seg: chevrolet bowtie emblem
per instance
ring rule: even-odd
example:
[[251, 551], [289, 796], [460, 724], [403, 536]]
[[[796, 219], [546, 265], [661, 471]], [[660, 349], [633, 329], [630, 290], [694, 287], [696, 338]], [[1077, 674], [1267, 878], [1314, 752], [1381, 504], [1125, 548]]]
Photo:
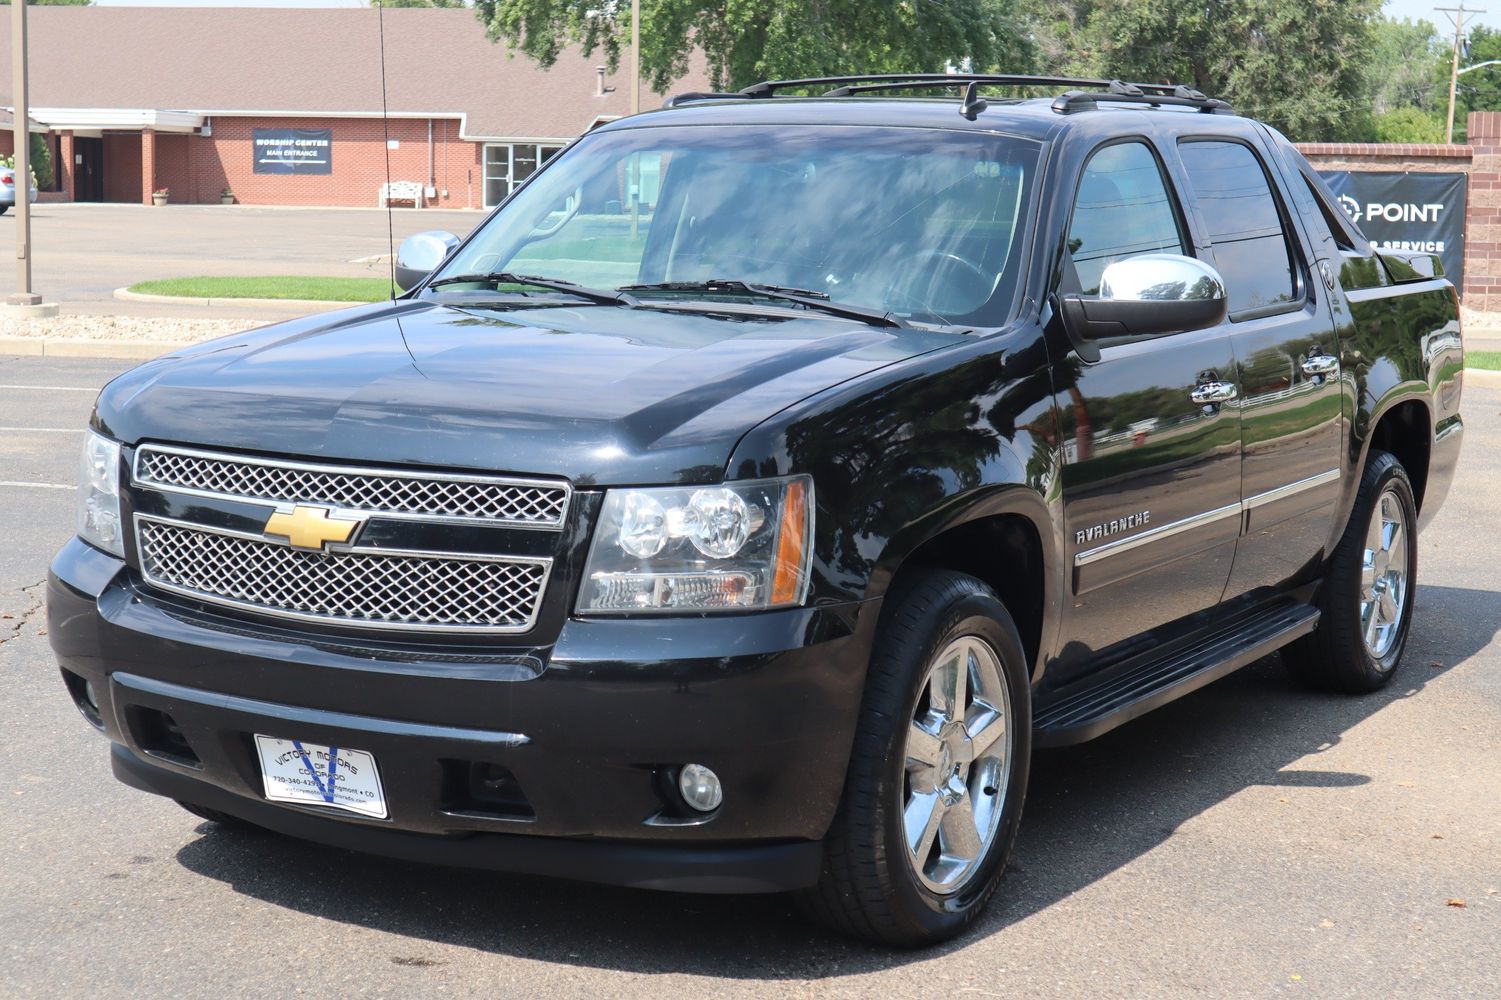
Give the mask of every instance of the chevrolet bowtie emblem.
[[309, 550], [323, 550], [328, 543], [348, 543], [363, 522], [357, 518], [342, 518], [334, 516], [324, 507], [296, 504], [291, 511], [275, 511], [267, 521], [264, 528], [265, 535], [285, 538], [292, 547]]

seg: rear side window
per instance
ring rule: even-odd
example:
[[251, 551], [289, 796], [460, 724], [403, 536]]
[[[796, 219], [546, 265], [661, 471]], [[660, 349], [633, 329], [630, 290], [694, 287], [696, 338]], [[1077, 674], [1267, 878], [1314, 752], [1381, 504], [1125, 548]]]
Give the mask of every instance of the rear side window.
[[1149, 252], [1183, 253], [1185, 248], [1177, 212], [1156, 157], [1143, 142], [1133, 141], [1108, 145], [1093, 154], [1082, 173], [1071, 218], [1067, 246], [1076, 272], [1079, 290], [1086, 294], [1097, 294], [1103, 269], [1114, 261]]
[[1246, 146], [1233, 141], [1195, 140], [1180, 144], [1180, 153], [1213, 247], [1215, 263], [1226, 283], [1230, 316], [1294, 302], [1297, 291], [1291, 248], [1266, 174], [1257, 156]]

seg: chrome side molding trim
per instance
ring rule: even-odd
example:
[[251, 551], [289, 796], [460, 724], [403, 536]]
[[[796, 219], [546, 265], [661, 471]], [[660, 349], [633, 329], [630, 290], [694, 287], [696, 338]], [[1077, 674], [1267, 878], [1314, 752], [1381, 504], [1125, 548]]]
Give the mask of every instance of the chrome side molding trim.
[[1334, 469], [1254, 496], [1243, 501], [1243, 506], [1248, 510], [1285, 499], [1307, 490], [1313, 489], [1339, 479], [1342, 470]]
[[[1251, 497], [1242, 501], [1195, 515], [1090, 549], [1075, 553], [1074, 567], [1082, 567], [1163, 539], [1230, 517], [1242, 517], [1245, 512], [1282, 500], [1338, 480], [1342, 474], [1341, 469], [1333, 469], [1316, 475]], [[1243, 521], [1237, 534], [1244, 534], [1245, 526]]]
[[1174, 522], [1076, 554], [1074, 561], [1075, 567], [1084, 566], [1115, 555], [1227, 518], [1240, 516], [1243, 509], [1239, 502]]

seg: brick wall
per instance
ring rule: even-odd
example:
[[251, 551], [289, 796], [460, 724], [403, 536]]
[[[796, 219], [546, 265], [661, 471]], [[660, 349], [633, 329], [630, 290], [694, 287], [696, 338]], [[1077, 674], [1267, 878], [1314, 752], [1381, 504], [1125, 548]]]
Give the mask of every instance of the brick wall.
[[[197, 180], [191, 168], [190, 159], [190, 144], [199, 140], [194, 135], [157, 133], [155, 137], [155, 171], [154, 188], [168, 188], [171, 203], [191, 203], [199, 201]], [[212, 193], [217, 201], [217, 189]]]
[[[198, 183], [194, 193], [180, 200], [215, 202], [226, 185], [232, 189], [238, 202], [249, 204], [376, 206], [380, 187], [386, 178], [386, 133], [380, 119], [282, 118], [219, 118], [212, 119], [212, 136], [194, 138], [193, 175]], [[433, 119], [433, 181], [440, 195], [428, 204], [443, 207], [483, 207], [482, 144], [459, 140], [457, 120]], [[253, 170], [252, 134], [255, 128], [332, 129], [331, 173], [327, 175], [256, 174]], [[392, 119], [389, 123], [390, 138], [399, 142], [399, 148], [390, 150], [390, 178], [397, 181], [429, 182], [428, 120]]]
[[142, 181], [141, 164], [142, 138], [140, 133], [135, 132], [125, 133], [104, 134], [102, 156], [104, 169], [103, 200], [110, 202], [142, 202], [143, 194], [149, 198], [149, 191], [145, 191]]
[[1482, 112], [1468, 115], [1468, 134], [1473, 153], [1466, 223], [1466, 267], [1464, 297], [1467, 307], [1484, 311], [1501, 311], [1501, 112]]

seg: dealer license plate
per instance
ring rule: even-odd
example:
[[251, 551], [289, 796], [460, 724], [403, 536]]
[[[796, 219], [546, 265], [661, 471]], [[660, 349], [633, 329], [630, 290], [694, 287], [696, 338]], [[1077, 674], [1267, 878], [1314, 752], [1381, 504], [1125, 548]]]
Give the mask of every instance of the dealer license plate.
[[375, 759], [370, 753], [343, 747], [335, 747], [295, 740], [280, 739], [256, 734], [255, 740], [260, 762], [266, 797], [272, 801], [325, 806], [375, 818], [387, 818], [388, 810]]

